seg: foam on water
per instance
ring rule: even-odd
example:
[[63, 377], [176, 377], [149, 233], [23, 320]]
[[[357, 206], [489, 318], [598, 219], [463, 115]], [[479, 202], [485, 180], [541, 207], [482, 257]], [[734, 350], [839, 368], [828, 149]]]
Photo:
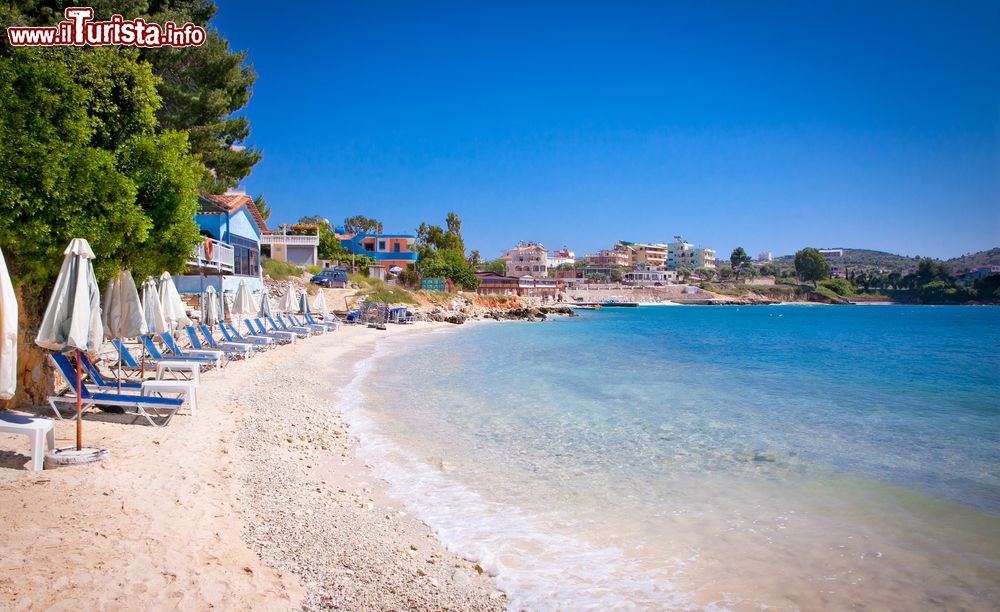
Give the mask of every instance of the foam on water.
[[[430, 526], [438, 538], [451, 550], [477, 562], [494, 577], [497, 585], [507, 593], [510, 609], [547, 609], [592, 610], [653, 608], [694, 609], [689, 597], [673, 589], [667, 573], [661, 569], [650, 569], [629, 558], [623, 550], [613, 546], [595, 546], [580, 538], [544, 530], [516, 507], [488, 501], [447, 475], [441, 462], [436, 467], [401, 447], [378, 428], [364, 407], [369, 400], [362, 391], [377, 359], [399, 349], [408, 339], [387, 338], [379, 342], [373, 354], [355, 364], [355, 377], [341, 392], [338, 409], [347, 419], [351, 433], [359, 439], [361, 456], [373, 466], [375, 474], [389, 483], [389, 494], [405, 501], [407, 510]], [[698, 606], [700, 610], [715, 606]]]

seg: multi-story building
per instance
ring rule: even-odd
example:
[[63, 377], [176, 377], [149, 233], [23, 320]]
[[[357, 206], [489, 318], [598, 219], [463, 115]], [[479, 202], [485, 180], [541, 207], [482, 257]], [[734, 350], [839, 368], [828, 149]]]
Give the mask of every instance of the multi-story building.
[[506, 274], [510, 277], [532, 276], [543, 279], [547, 274], [548, 264], [548, 254], [544, 246], [538, 243], [520, 243], [509, 252], [510, 259], [506, 263]]
[[681, 267], [693, 270], [700, 268], [714, 268], [716, 264], [715, 250], [706, 248], [697, 248], [691, 243], [685, 242], [681, 236], [675, 236], [675, 241], [668, 245], [668, 251], [667, 266], [669, 270], [677, 270]]
[[619, 244], [624, 246], [629, 255], [629, 264], [635, 266], [661, 267], [665, 264], [668, 258], [668, 245], [652, 243], [654, 244], [641, 243], [623, 242]]
[[631, 257], [630, 253], [623, 244], [619, 243], [609, 250], [602, 250], [595, 254], [586, 256], [587, 263], [594, 266], [616, 266], [620, 267], [629, 265]]
[[309, 266], [318, 264], [319, 227], [315, 225], [281, 225], [281, 232], [264, 231], [262, 235], [262, 248], [267, 256], [273, 259]]
[[195, 222], [199, 225], [203, 239], [194, 249], [189, 259], [186, 273], [175, 277], [176, 288], [182, 293], [202, 293], [210, 284], [218, 293], [235, 292], [241, 281], [246, 281], [252, 291], [260, 291], [263, 286], [260, 258], [261, 235], [267, 230], [266, 224], [250, 197], [240, 191], [230, 191], [221, 195], [203, 193], [198, 196], [198, 211], [195, 216]]
[[562, 250], [554, 251], [548, 255], [547, 266], [549, 268], [556, 268], [561, 265], [566, 264], [575, 265], [576, 260], [574, 251], [570, 251], [564, 246]]
[[354, 234], [347, 233], [343, 227], [338, 227], [335, 232], [338, 240], [351, 254], [364, 255], [374, 258], [376, 265], [390, 272], [395, 268], [403, 270], [417, 261], [418, 255], [412, 248], [416, 241], [416, 236], [409, 234], [384, 234], [361, 232]]
[[831, 259], [842, 258], [844, 255], [844, 249], [818, 249], [818, 251], [823, 257], [827, 259]]

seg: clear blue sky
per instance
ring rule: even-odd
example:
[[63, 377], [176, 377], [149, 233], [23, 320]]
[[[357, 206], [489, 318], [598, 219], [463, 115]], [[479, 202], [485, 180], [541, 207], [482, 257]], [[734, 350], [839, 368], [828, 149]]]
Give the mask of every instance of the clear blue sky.
[[282, 4], [220, 0], [215, 24], [237, 49], [247, 49], [259, 76], [249, 108], [253, 142], [265, 155], [243, 186], [252, 194], [263, 192], [275, 210], [272, 224], [318, 212], [335, 222], [356, 213], [380, 218], [388, 231], [412, 231], [421, 221], [442, 224], [448, 210], [460, 214], [467, 246], [490, 258], [520, 240], [537, 240], [554, 249], [564, 244], [584, 255], [620, 240], [668, 241], [677, 233], [726, 257], [734, 246], [785, 254], [807, 245], [875, 248], [910, 255], [948, 257], [1000, 245], [1000, 2], [843, 1], [733, 2], [348, 2]]

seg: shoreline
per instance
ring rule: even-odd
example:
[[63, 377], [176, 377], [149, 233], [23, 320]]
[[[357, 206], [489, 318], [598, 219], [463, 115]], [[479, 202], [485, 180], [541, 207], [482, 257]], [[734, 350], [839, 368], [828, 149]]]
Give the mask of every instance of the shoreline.
[[[420, 323], [409, 326], [389, 326], [389, 333], [350, 326], [229, 365], [202, 378], [198, 416], [178, 415], [165, 429], [122, 423], [121, 416], [101, 413], [84, 419], [84, 443], [110, 448], [111, 460], [96, 465], [34, 472], [16, 469], [24, 454], [0, 452], [0, 474], [0, 522], [7, 532], [0, 547], [0, 609], [48, 609], [70, 600], [84, 609], [128, 609], [138, 600], [151, 607], [289, 609], [362, 608], [503, 610], [507, 599], [480, 566], [447, 550], [424, 523], [409, 515], [357, 455], [358, 441], [347, 432], [347, 423], [336, 409], [336, 398], [355, 377], [355, 365], [373, 353], [379, 338], [451, 328], [447, 324]], [[73, 436], [73, 421], [56, 421], [56, 446], [68, 445]], [[21, 440], [4, 435], [4, 448], [21, 449]]]

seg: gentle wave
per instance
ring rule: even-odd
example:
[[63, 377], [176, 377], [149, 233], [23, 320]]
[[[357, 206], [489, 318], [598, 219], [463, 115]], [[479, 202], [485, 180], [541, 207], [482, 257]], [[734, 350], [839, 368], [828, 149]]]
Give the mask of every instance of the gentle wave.
[[665, 569], [648, 569], [620, 548], [594, 546], [581, 539], [567, 535], [547, 533], [517, 508], [488, 501], [402, 447], [382, 432], [363, 407], [368, 399], [362, 389], [377, 360], [400, 349], [400, 345], [413, 339], [386, 338], [378, 343], [373, 354], [355, 364], [354, 378], [343, 389], [336, 407], [347, 420], [351, 434], [359, 440], [361, 457], [373, 467], [375, 475], [389, 482], [389, 494], [403, 501], [408, 511], [427, 524], [448, 549], [480, 564], [507, 594], [510, 609], [535, 609], [596, 610], [619, 609], [715, 609], [694, 604], [690, 595], [675, 590]]

